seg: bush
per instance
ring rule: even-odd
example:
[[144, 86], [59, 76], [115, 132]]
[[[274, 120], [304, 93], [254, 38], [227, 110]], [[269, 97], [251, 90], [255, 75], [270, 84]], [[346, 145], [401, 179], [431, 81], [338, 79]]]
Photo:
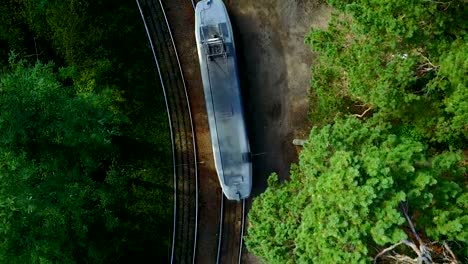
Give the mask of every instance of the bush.
[[[468, 259], [467, 245], [468, 241], [468, 196], [466, 178], [468, 140], [467, 91], [468, 51], [466, 23], [462, 22], [467, 8], [463, 1], [391, 1], [379, 0], [363, 1], [329, 0], [335, 11], [327, 29], [313, 29], [305, 40], [319, 56], [312, 70], [310, 118], [315, 125], [308, 141], [300, 155], [299, 164], [291, 170], [291, 180], [280, 185], [272, 175], [267, 191], [255, 200], [249, 214], [250, 224], [246, 241], [247, 248], [268, 263], [354, 263], [369, 262], [376, 256], [384, 258], [393, 253], [416, 255], [399, 245], [427, 245], [436, 262], [450, 243], [462, 262]], [[379, 255], [382, 249], [395, 244], [394, 251]], [[418, 256], [420, 260], [427, 256], [420, 252]]]

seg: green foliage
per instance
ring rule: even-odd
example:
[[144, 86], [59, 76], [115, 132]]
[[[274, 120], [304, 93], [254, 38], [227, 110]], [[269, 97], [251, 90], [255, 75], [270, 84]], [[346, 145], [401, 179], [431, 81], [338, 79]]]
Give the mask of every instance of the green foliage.
[[291, 184], [289, 188], [285, 188], [279, 184], [277, 176], [278, 175], [274, 174], [269, 177], [268, 184], [269, 188], [256, 200], [249, 214], [249, 223], [250, 223], [248, 240], [246, 240], [249, 251], [258, 256], [262, 256], [269, 263], [294, 263], [296, 257], [292, 250], [295, 248], [294, 240], [297, 235], [297, 229], [299, 224], [296, 219], [300, 219], [301, 211], [307, 204], [305, 199], [300, 204], [298, 199], [289, 199], [296, 195], [300, 189], [296, 182]]
[[435, 239], [456, 241], [468, 245], [468, 217], [467, 188], [464, 180], [466, 169], [460, 166], [462, 153], [448, 151], [438, 154], [433, 154], [420, 142], [411, 138], [395, 135], [389, 125], [378, 125], [370, 121], [364, 123], [354, 118], [343, 120], [337, 120], [333, 126], [326, 126], [321, 129], [313, 129], [307, 144], [301, 154], [299, 165], [291, 171], [291, 180], [283, 185], [278, 184], [274, 175], [270, 182], [269, 190], [256, 199], [249, 215], [250, 225], [246, 244], [249, 249], [268, 263], [356, 263], [367, 262], [375, 252], [374, 247], [398, 242], [408, 236], [403, 230], [408, 226], [400, 211], [400, 203], [407, 202], [414, 215], [413, 219], [417, 228]]
[[[146, 243], [167, 247], [167, 240], [158, 238], [159, 242], [148, 236], [146, 232], [161, 233], [166, 229], [171, 208], [166, 206], [171, 190], [167, 188], [167, 180], [153, 176], [165, 173], [163, 169], [146, 169], [149, 165], [140, 159], [121, 158], [118, 146], [114, 144], [116, 139], [122, 137], [121, 127], [128, 119], [113, 108], [113, 94], [104, 88], [102, 93], [80, 92], [80, 86], [63, 87], [57, 73], [53, 73], [53, 65], [36, 64], [33, 68], [20, 63], [11, 65], [11, 70], [0, 76], [0, 105], [2, 114], [0, 118], [0, 173], [2, 180], [0, 186], [0, 217], [2, 238], [0, 244], [0, 261], [14, 263], [74, 263], [78, 262], [105, 263], [135, 259], [134, 254], [149, 255], [143, 251]], [[165, 161], [154, 157], [150, 160], [161, 167]], [[60, 75], [74, 70], [63, 68]]]
[[[76, 94], [73, 88], [63, 88], [52, 71], [52, 65], [37, 64], [31, 68], [26, 67], [21, 63], [12, 66], [11, 73], [4, 74], [0, 81], [0, 102], [2, 115], [0, 123], [1, 137], [0, 150], [2, 158], [2, 171], [1, 200], [6, 202], [2, 207], [2, 218], [3, 236], [0, 256], [4, 261], [9, 260], [20, 262], [39, 262], [43, 260], [71, 262], [77, 250], [70, 241], [77, 239], [77, 244], [84, 244], [92, 222], [88, 219], [96, 216], [102, 205], [98, 189], [99, 183], [93, 178], [100, 177], [99, 168], [106, 162], [112, 162], [111, 157], [113, 150], [111, 143], [112, 136], [119, 133], [118, 126], [124, 118], [110, 109], [110, 102], [107, 95], [85, 94]], [[107, 231], [113, 231], [117, 218], [111, 214], [106, 214], [103, 219]], [[90, 252], [97, 249], [90, 247]], [[100, 256], [94, 256], [96, 261]]]
[[[468, 81], [466, 75], [468, 71], [468, 62], [467, 58], [468, 50], [468, 43], [466, 41], [457, 41], [452, 44], [451, 51], [440, 61], [440, 72], [436, 79], [431, 84], [434, 90], [449, 95], [444, 98], [445, 111], [450, 117], [439, 125], [440, 127], [447, 126], [446, 130], [451, 134], [461, 133], [466, 138], [468, 138]], [[445, 136], [442, 133], [436, 136], [441, 139]], [[443, 131], [443, 129], [438, 130]]]
[[299, 159], [299, 164], [291, 170], [291, 179], [280, 185], [273, 174], [266, 192], [256, 199], [249, 214], [250, 224], [246, 241], [247, 248], [268, 263], [368, 263], [381, 249], [407, 238], [414, 238], [402, 213], [402, 205], [409, 206], [409, 213], [418, 233], [426, 240], [454, 242], [454, 250], [462, 263], [468, 258], [468, 193], [466, 179], [468, 140], [468, 63], [467, 24], [463, 22], [466, 12], [466, 4], [462, 1], [443, 1], [329, 0], [335, 10], [327, 29], [313, 29], [305, 40], [319, 56], [312, 69], [311, 100], [310, 118], [315, 125]]
[[[5, 239], [0, 242], [0, 262], [15, 263], [113, 263], [144, 262], [150, 259], [166, 260], [170, 244], [172, 206], [166, 206], [171, 203], [170, 144], [166, 115], [160, 88], [154, 84], [157, 77], [138, 9], [133, 1], [45, 0], [7, 0], [0, 8], [0, 63], [4, 73], [1, 77], [6, 87], [1, 119], [5, 128], [0, 133], [2, 147], [1, 162], [13, 170], [1, 176], [10, 178], [2, 183], [1, 200], [5, 201], [5, 218], [10, 224], [2, 229]], [[17, 57], [36, 65], [30, 68], [26, 62], [8, 66], [8, 53], [13, 49]], [[55, 64], [43, 64], [38, 61], [54, 61]]]
[[313, 30], [305, 40], [319, 55], [319, 62], [313, 67], [312, 94], [312, 120], [320, 125], [332, 122], [335, 116], [343, 114], [360, 114], [370, 107], [372, 113], [378, 112], [383, 119], [395, 122], [414, 123], [418, 133], [434, 142], [451, 145], [455, 142], [466, 141], [467, 137], [466, 107], [462, 102], [466, 97], [468, 82], [465, 75], [468, 70], [466, 23], [462, 22], [466, 7], [461, 1], [440, 2], [430, 1], [329, 1], [345, 14], [336, 11], [327, 30]]

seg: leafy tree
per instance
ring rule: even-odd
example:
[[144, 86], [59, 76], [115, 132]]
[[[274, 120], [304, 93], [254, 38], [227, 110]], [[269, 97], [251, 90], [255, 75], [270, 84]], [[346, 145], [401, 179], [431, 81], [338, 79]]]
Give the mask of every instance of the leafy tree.
[[279, 184], [274, 176], [270, 178], [269, 189], [254, 201], [253, 207], [249, 214], [250, 226], [246, 243], [248, 249], [268, 263], [357, 263], [366, 262], [376, 253], [374, 248], [395, 243], [407, 238], [411, 238], [411, 233], [407, 231], [408, 224], [401, 212], [401, 204], [408, 203], [416, 229], [434, 239], [441, 240], [458, 241], [464, 249], [468, 243], [468, 194], [465, 182], [466, 170], [461, 164], [463, 157], [461, 152], [451, 151], [435, 154], [424, 144], [409, 137], [395, 134], [390, 125], [362, 122], [352, 117], [345, 120], [337, 120], [334, 125], [312, 130], [309, 140], [301, 154], [299, 164], [291, 173], [291, 180], [284, 184]]
[[[64, 0], [8, 0], [1, 5], [0, 40], [0, 63], [5, 74], [11, 75], [16, 66], [8, 66], [8, 53], [13, 49], [17, 56], [32, 63], [39, 61], [55, 61], [54, 65], [48, 64], [34, 67], [47, 68], [47, 79], [60, 86], [58, 99], [51, 93], [46, 99], [57, 99], [56, 106], [50, 105], [44, 108], [45, 101], [37, 98], [38, 107], [34, 107], [19, 126], [27, 125], [26, 132], [41, 128], [41, 138], [47, 147], [38, 151], [38, 143], [25, 145], [21, 151], [27, 154], [22, 162], [37, 165], [39, 158], [57, 161], [56, 170], [60, 170], [62, 175], [73, 172], [78, 167], [75, 178], [56, 176], [64, 182], [73, 182], [82, 194], [70, 208], [77, 226], [86, 227], [81, 231], [73, 231], [69, 217], [63, 221], [66, 225], [57, 242], [51, 239], [42, 240], [43, 246], [55, 249], [40, 253], [41, 260], [53, 262], [142, 262], [148, 259], [167, 259], [170, 245], [171, 219], [171, 170], [170, 143], [166, 116], [161, 90], [157, 85], [153, 59], [147, 44], [146, 34], [135, 2], [122, 0]], [[10, 262], [27, 263], [31, 254], [38, 254], [34, 248], [11, 242], [2, 257]], [[58, 182], [45, 180], [45, 184], [57, 189], [56, 194], [66, 197], [70, 189], [59, 187]], [[39, 214], [29, 215], [30, 229], [39, 230], [42, 221]], [[57, 214], [66, 214], [67, 199], [56, 200]], [[41, 115], [41, 108], [48, 109], [43, 115], [44, 120], [34, 118]], [[28, 72], [32, 88], [39, 79], [32, 78]], [[12, 129], [11, 134], [22, 140], [22, 136]], [[42, 121], [41, 125], [32, 126], [31, 120]], [[25, 180], [24, 184], [32, 187], [36, 183]], [[16, 252], [22, 252], [24, 258], [15, 258]], [[22, 97], [30, 90], [25, 88], [18, 97]], [[10, 115], [22, 117], [21, 111]], [[21, 78], [17, 77], [13, 82], [22, 83]], [[67, 239], [68, 247], [60, 244]], [[28, 190], [24, 186], [18, 185], [21, 190]], [[15, 195], [24, 195], [19, 190]], [[23, 64], [22, 68], [31, 69]]]
[[319, 126], [333, 121], [336, 115], [349, 113], [359, 115], [378, 112], [382, 119], [414, 124], [415, 132], [431, 141], [452, 146], [466, 142], [467, 126], [463, 120], [464, 104], [458, 103], [466, 97], [466, 88], [468, 84], [465, 74], [468, 69], [466, 55], [468, 50], [466, 24], [462, 22], [467, 6], [460, 1], [397, 1], [387, 1], [329, 1], [337, 9], [327, 30], [313, 30], [305, 40], [319, 55], [319, 62], [313, 67], [312, 100], [311, 104], [312, 120]]
[[[466, 178], [468, 139], [467, 92], [468, 50], [465, 18], [466, 4], [462, 1], [443, 1], [329, 0], [335, 10], [327, 29], [313, 29], [305, 40], [318, 55], [318, 60], [312, 69], [312, 77], [310, 117], [316, 125], [301, 153], [298, 166], [293, 166], [290, 180], [280, 184], [274, 175], [270, 178], [268, 190], [255, 200], [249, 214], [250, 224], [245, 245], [267, 263], [354, 263], [368, 262], [376, 257], [383, 258], [396, 252], [413, 257], [417, 254], [420, 261], [433, 255], [434, 259], [451, 248], [445, 242], [451, 242], [455, 252], [463, 262], [468, 259], [467, 244], [468, 206]], [[403, 245], [409, 245], [417, 249], [416, 254]], [[432, 239], [440, 243], [428, 243]]]
[[[166, 218], [170, 214], [166, 205], [168, 193], [166, 182], [152, 176], [161, 174], [163, 170], [144, 170], [134, 162], [131, 167], [126, 160], [121, 160], [118, 154], [119, 149], [112, 143], [122, 135], [120, 127], [128, 120], [112, 106], [114, 96], [111, 90], [103, 89], [103, 93], [81, 92], [80, 85], [63, 87], [62, 80], [75, 71], [69, 68], [62, 68], [59, 73], [54, 73], [52, 64], [37, 64], [33, 67], [28, 67], [23, 63], [13, 63], [10, 70], [0, 76], [0, 167], [2, 180], [0, 184], [0, 217], [2, 238], [0, 244], [0, 262], [19, 263], [73, 263], [80, 262], [103, 263], [123, 261], [145, 249], [144, 242], [165, 247], [168, 241], [150, 238], [145, 232], [164, 233]], [[164, 164], [156, 159], [157, 164]], [[157, 255], [162, 251], [154, 251]]]
[[[2, 181], [1, 188], [3, 237], [0, 257], [5, 260], [14, 260], [16, 255], [18, 262], [38, 262], [45, 260], [70, 262], [78, 252], [71, 241], [77, 239], [77, 245], [84, 243], [94, 218], [102, 205], [99, 189], [100, 168], [111, 161], [114, 149], [111, 144], [112, 136], [119, 134], [118, 125], [125, 119], [111, 108], [109, 96], [89, 93], [77, 94], [74, 87], [63, 87], [60, 83], [57, 74], [52, 73], [52, 65], [36, 64], [32, 69], [21, 63], [13, 64], [11, 72], [3, 74], [0, 81], [1, 97], [1, 143], [0, 148], [2, 159], [1, 166]], [[108, 230], [112, 230], [116, 226], [117, 220], [111, 213], [103, 216], [102, 220]], [[90, 251], [96, 250], [91, 246]]]

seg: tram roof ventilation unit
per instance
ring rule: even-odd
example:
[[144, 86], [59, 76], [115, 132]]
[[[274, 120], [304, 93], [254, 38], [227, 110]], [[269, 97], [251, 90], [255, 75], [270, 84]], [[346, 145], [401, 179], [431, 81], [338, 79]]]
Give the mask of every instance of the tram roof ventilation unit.
[[214, 37], [216, 38], [211, 38], [205, 41], [207, 55], [210, 60], [211, 60], [216, 57], [222, 57], [226, 58], [227, 56], [224, 43], [222, 39], [218, 37]]

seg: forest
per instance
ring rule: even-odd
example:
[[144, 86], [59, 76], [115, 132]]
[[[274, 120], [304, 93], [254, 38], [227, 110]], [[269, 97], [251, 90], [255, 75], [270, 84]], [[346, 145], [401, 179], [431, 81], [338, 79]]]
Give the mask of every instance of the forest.
[[0, 178], [0, 263], [140, 263], [149, 259], [167, 260], [172, 224], [172, 190], [169, 180], [172, 167], [167, 164], [171, 156], [169, 132], [162, 94], [140, 15], [134, 1], [116, 0], [4, 0], [0, 6]]
[[[255, 198], [248, 216], [249, 224], [245, 241], [248, 250], [267, 263], [468, 263], [468, 64], [467, 5], [465, 0], [390, 1], [386, 0], [327, 0], [334, 10], [327, 29], [313, 28], [304, 40], [318, 58], [311, 67], [310, 108], [309, 115], [313, 128], [296, 164], [292, 166], [289, 180], [280, 182], [275, 174], [270, 176], [266, 192]], [[0, 6], [0, 263], [142, 263], [150, 259], [167, 262], [172, 225], [172, 211], [171, 164], [171, 150], [167, 118], [156, 72], [142, 22], [134, 1], [117, 0], [4, 0]]]
[[289, 180], [281, 183], [275, 174], [271, 175], [267, 191], [254, 200], [249, 216], [249, 226], [246, 239], [247, 249], [267, 263], [468, 263], [468, 41], [466, 17], [467, 11], [466, 1], [446, 1], [327, 0], [334, 10], [327, 29], [312, 28], [304, 41], [318, 57], [311, 69], [310, 108], [309, 115], [313, 128], [296, 164], [292, 166]]

